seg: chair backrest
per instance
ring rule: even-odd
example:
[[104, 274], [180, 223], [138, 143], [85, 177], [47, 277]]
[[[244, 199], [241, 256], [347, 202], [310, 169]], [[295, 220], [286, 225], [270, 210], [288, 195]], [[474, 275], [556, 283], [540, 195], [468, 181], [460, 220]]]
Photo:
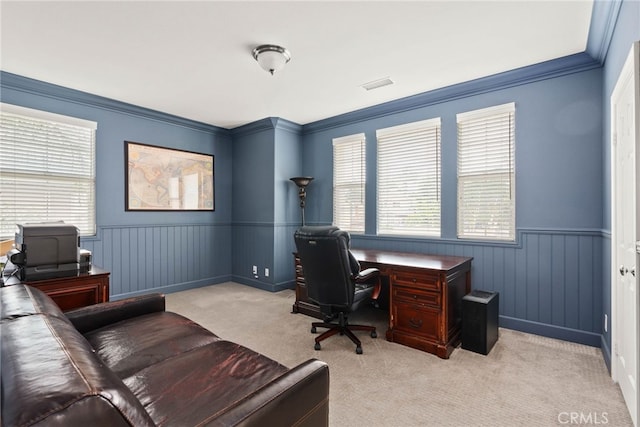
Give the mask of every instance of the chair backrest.
[[360, 267], [357, 261], [349, 251], [349, 233], [334, 226], [306, 226], [297, 230], [294, 236], [298, 254], [302, 267], [309, 298], [321, 306], [321, 311], [326, 312], [332, 308], [349, 309], [353, 303], [355, 288], [353, 277], [358, 274]]

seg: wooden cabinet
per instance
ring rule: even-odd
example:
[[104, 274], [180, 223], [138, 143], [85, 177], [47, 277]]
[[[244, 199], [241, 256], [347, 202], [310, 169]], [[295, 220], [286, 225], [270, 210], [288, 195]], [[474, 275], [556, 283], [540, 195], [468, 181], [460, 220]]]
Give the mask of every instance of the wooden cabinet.
[[[88, 273], [79, 273], [73, 276], [64, 277], [33, 281], [24, 281], [23, 283], [41, 290], [52, 298], [63, 311], [108, 301], [109, 299], [109, 272], [93, 267]], [[11, 278], [6, 283], [7, 287], [20, 281], [15, 278]]]
[[[461, 342], [462, 297], [471, 291], [471, 258], [465, 257], [430, 255], [384, 251], [352, 249], [352, 253], [360, 262], [362, 268], [378, 268], [389, 283], [389, 327], [386, 333], [387, 340], [405, 345], [435, 354], [442, 358], [448, 358], [455, 347]], [[319, 308], [309, 300], [300, 259], [294, 253], [296, 266], [296, 299], [292, 311], [320, 317]]]
[[390, 277], [391, 286], [389, 328], [386, 335], [388, 340], [435, 354], [442, 358], [448, 358], [455, 347], [460, 343], [462, 315], [462, 297], [470, 291], [470, 260], [461, 259], [459, 264], [453, 264], [442, 270], [433, 270], [431, 274], [423, 274], [423, 270], [417, 270], [409, 268], [400, 268], [392, 270]]

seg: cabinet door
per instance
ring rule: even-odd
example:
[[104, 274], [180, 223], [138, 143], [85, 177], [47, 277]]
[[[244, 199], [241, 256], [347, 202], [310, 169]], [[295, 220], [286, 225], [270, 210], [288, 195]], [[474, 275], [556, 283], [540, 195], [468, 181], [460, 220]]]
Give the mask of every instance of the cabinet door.
[[320, 312], [320, 307], [309, 299], [308, 291], [300, 258], [294, 253], [295, 272], [296, 284], [295, 289], [296, 295], [296, 299], [293, 305], [292, 310], [293, 313], [301, 313], [321, 319], [323, 319], [323, 316]]
[[54, 302], [64, 311], [99, 303], [105, 302], [109, 300], [109, 280], [108, 275], [85, 275], [30, 282], [26, 283], [29, 285], [39, 289], [51, 297]]
[[401, 301], [394, 301], [392, 305], [393, 326], [394, 330], [426, 338], [435, 341], [441, 341], [438, 324], [440, 324], [440, 310], [436, 308], [431, 308], [427, 306], [415, 304], [411, 304]]
[[59, 289], [46, 292], [60, 308], [64, 311], [95, 304], [102, 302], [102, 289], [99, 283], [81, 285], [73, 288]]
[[294, 256], [295, 273], [296, 289], [296, 300], [298, 301], [309, 302], [307, 289], [303, 271], [299, 256]]

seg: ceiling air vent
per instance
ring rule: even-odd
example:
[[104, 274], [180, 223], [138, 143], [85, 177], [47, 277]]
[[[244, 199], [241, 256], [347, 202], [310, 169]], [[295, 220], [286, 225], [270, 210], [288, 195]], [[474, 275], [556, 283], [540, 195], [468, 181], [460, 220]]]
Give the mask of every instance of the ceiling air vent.
[[394, 82], [388, 77], [384, 77], [386, 78], [383, 78], [366, 83], [361, 86], [362, 87], [368, 91], [371, 90], [390, 85], [394, 84]]

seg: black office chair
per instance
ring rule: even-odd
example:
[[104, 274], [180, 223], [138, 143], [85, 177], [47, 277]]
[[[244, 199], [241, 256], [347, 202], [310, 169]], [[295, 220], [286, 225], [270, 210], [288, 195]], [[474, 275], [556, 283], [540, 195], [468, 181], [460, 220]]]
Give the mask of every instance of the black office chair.
[[[315, 339], [315, 350], [321, 350], [321, 341], [337, 333], [348, 336], [356, 345], [356, 354], [362, 354], [361, 342], [352, 331], [357, 330], [369, 331], [372, 338], [377, 338], [376, 328], [372, 326], [356, 325], [348, 325], [348, 314], [378, 297], [380, 290], [379, 269], [371, 268], [360, 271], [360, 265], [349, 250], [349, 233], [334, 226], [305, 226], [296, 231], [294, 237], [308, 293], [309, 299], [318, 304], [325, 321], [312, 323], [311, 333], [315, 333], [318, 327], [329, 328]], [[338, 323], [331, 323], [337, 319]]]

